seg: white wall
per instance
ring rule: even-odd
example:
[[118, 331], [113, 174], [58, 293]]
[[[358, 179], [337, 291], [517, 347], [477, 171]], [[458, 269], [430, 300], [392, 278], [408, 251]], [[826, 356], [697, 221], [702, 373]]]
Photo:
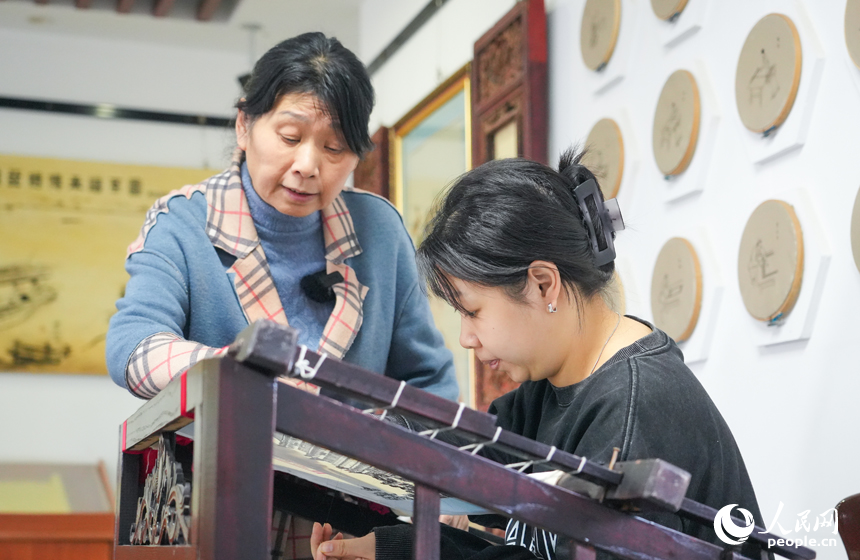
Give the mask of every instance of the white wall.
[[[196, 48], [164, 44], [155, 37], [149, 42], [62, 33], [23, 25], [18, 28], [0, 27], [0, 96], [53, 100], [85, 104], [110, 103], [120, 106], [168, 112], [202, 114], [229, 117], [240, 88], [234, 77], [249, 70], [247, 52]], [[113, 384], [107, 376], [13, 374], [0, 372], [0, 462], [55, 462], [94, 463], [103, 459], [114, 478], [119, 447], [118, 426], [140, 406], [141, 401]], [[3, 109], [0, 113], [0, 153], [148, 165], [223, 168], [228, 162], [234, 140], [229, 130], [126, 120], [105, 120], [88, 117]]]
[[[474, 42], [515, 4], [515, 0], [450, 0], [381, 68], [372, 76], [376, 95], [376, 104], [369, 127], [372, 133], [380, 125], [391, 126], [441, 83], [473, 58]], [[426, 4], [425, 0], [404, 0], [396, 2], [389, 0], [366, 0], [361, 9], [360, 56], [367, 64], [385, 47]]]
[[[579, 51], [579, 29], [585, 0], [547, 0], [550, 80], [550, 154], [553, 159], [569, 144], [584, 141], [592, 125], [602, 117], [627, 113], [631, 135], [625, 138], [628, 168], [618, 197], [630, 228], [619, 236], [617, 249], [632, 273], [628, 288], [628, 309], [650, 320], [650, 276], [659, 251], [666, 239], [698, 227], [707, 228], [724, 288], [708, 360], [691, 366], [726, 418], [744, 455], [766, 523], [771, 522], [781, 501], [785, 505], [778, 521], [795, 536], [798, 514], [810, 509], [809, 520], [860, 489], [860, 477], [853, 466], [860, 462], [860, 446], [855, 432], [860, 423], [860, 368], [850, 349], [858, 340], [855, 317], [860, 309], [860, 274], [853, 263], [849, 237], [850, 213], [860, 181], [855, 155], [860, 141], [860, 71], [848, 64], [843, 31], [844, 0], [802, 1], [826, 54], [823, 76], [804, 147], [764, 165], [753, 164], [734, 102], [734, 65], [747, 34], [758, 19], [773, 11], [796, 10], [797, 4], [783, 0], [690, 0], [690, 6], [707, 1], [710, 9], [700, 31], [671, 49], [663, 47], [661, 27], [647, 0], [622, 0], [625, 12], [637, 14], [623, 22], [620, 41], [632, 41], [620, 83], [602, 95], [595, 95]], [[757, 346], [756, 324], [743, 307], [737, 283], [737, 250], [745, 223], [755, 206], [769, 198], [790, 198], [798, 187], [807, 189], [833, 256], [811, 339], [770, 347]], [[392, 125], [440, 82], [472, 57], [472, 44], [514, 4], [508, 1], [451, 0], [374, 78], [378, 101], [374, 123]], [[663, 202], [666, 186], [653, 161], [650, 141], [655, 103], [667, 76], [681, 67], [695, 71], [704, 64], [714, 89], [715, 104], [702, 110], [721, 113], [708, 172], [702, 175], [704, 192], [673, 203]], [[362, 13], [362, 37], [372, 33], [375, 45], [384, 45], [383, 37], [393, 37], [406, 22], [387, 17], [385, 1], [368, 0]], [[817, 548], [820, 560], [837, 560], [846, 556], [840, 540], [836, 548]], [[811, 57], [806, 54], [803, 81], [811, 76]], [[833, 536], [823, 531], [806, 533], [810, 538]], [[633, 179], [628, 166], [638, 160], [638, 173]], [[799, 98], [794, 110], [798, 114], [805, 99]], [[802, 36], [805, 50], [813, 41]], [[692, 165], [704, 157], [697, 152]], [[812, 289], [806, 279], [802, 290]]]
[[[0, 75], [4, 76], [0, 93], [4, 96], [90, 104], [107, 103], [122, 107], [168, 112], [228, 117], [232, 114], [231, 106], [240, 93], [236, 77], [249, 69], [245, 53], [163, 45], [155, 41], [146, 43], [25, 29], [0, 28]], [[230, 132], [214, 128], [44, 113], [3, 109], [0, 113], [0, 153], [152, 165], [220, 168], [229, 160]]]
[[[573, 142], [582, 141], [596, 120], [624, 109], [629, 117], [637, 146], [626, 157], [640, 161], [636, 183], [623, 182], [619, 196], [625, 216], [633, 228], [619, 235], [618, 250], [631, 263], [639, 293], [638, 312], [650, 319], [650, 275], [659, 250], [668, 238], [698, 227], [707, 228], [725, 288], [708, 360], [692, 366], [731, 426], [753, 480], [766, 524], [771, 522], [781, 501], [785, 505], [779, 520], [794, 538], [798, 514], [811, 509], [809, 520], [860, 489], [860, 476], [849, 465], [860, 462], [860, 447], [854, 430], [860, 423], [858, 364], [849, 350], [858, 339], [853, 315], [860, 309], [860, 274], [853, 263], [849, 236], [851, 211], [860, 181], [860, 171], [855, 164], [860, 129], [846, 124], [860, 122], [860, 71], [847, 63], [843, 26], [843, 0], [807, 1], [802, 4], [824, 48], [825, 66], [805, 145], [800, 150], [761, 165], [754, 164], [736, 108], [734, 88], [735, 66], [747, 33], [760, 18], [771, 12], [797, 10], [794, 3], [777, 0], [712, 0], [701, 31], [669, 50], [659, 42], [662, 23], [651, 13], [649, 1], [624, 2], [625, 9], [637, 7], [637, 19], [620, 31], [636, 38], [622, 83], [600, 96], [579, 85], [589, 80], [578, 50], [578, 33], [584, 1], [556, 0], [547, 14], [550, 49], [550, 153], [555, 154]], [[757, 326], [743, 306], [737, 282], [737, 254], [742, 231], [755, 206], [768, 198], [793, 198], [798, 187], [807, 190], [833, 256], [811, 339], [764, 348], [757, 345]], [[655, 102], [668, 75], [683, 67], [701, 76], [702, 64], [708, 71], [721, 117], [708, 172], [702, 177], [704, 192], [672, 204], [662, 201], [667, 187], [654, 162], [650, 142]], [[805, 60], [801, 81], [812, 79], [811, 37], [801, 29]], [[821, 560], [846, 557], [840, 541], [838, 548], [817, 548]], [[804, 102], [803, 88], [790, 117], [799, 118]], [[802, 290], [813, 289], [808, 267]], [[806, 533], [811, 537], [827, 536], [824, 532]]]

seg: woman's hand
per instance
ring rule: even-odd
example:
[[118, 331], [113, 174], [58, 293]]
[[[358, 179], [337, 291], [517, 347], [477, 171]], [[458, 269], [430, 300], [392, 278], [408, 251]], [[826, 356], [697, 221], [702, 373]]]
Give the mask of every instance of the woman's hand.
[[310, 544], [314, 560], [326, 560], [330, 558], [341, 558], [345, 560], [375, 560], [375, 534], [371, 532], [364, 537], [353, 539], [343, 539], [343, 535], [339, 533], [332, 538], [333, 529], [330, 524], [321, 525], [315, 522], [313, 526]]
[[467, 515], [441, 515], [439, 519], [440, 523], [442, 523], [458, 529], [466, 531], [468, 529], [470, 521]]

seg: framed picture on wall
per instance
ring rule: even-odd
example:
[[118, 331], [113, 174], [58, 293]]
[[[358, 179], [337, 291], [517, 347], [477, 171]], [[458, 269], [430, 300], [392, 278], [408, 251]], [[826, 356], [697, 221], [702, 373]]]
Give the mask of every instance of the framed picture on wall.
[[181, 186], [196, 184], [221, 170], [130, 165], [105, 162], [43, 158], [0, 154], [0, 279], [0, 372], [106, 374], [105, 341], [110, 318], [116, 311], [116, 301], [123, 296], [128, 277], [124, 264], [127, 247], [138, 235], [148, 209], [156, 199]]
[[[466, 65], [448, 79], [404, 116], [393, 128], [394, 182], [392, 201], [401, 212], [408, 231], [416, 246], [420, 244], [433, 204], [449, 183], [472, 167], [470, 93], [471, 66]], [[437, 298], [430, 298], [430, 305], [436, 325], [442, 333], [446, 345], [454, 355], [455, 367], [463, 401], [474, 406], [473, 381], [473, 354], [459, 345], [460, 317], [444, 302]]]

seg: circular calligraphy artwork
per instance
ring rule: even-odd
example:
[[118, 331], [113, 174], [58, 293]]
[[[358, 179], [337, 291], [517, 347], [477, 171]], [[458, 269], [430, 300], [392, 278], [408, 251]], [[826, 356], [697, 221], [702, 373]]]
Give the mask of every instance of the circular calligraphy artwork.
[[846, 4], [844, 27], [845, 31], [845, 38], [848, 51], [855, 65], [860, 67], [860, 0], [848, 0]]
[[762, 321], [777, 321], [790, 312], [796, 302], [801, 286], [804, 261], [804, 249], [802, 229], [793, 207], [784, 201], [768, 200], [758, 206], [748, 220], [742, 236], [738, 259], [738, 277], [742, 299], [747, 310], [755, 318]]
[[659, 254], [653, 271], [651, 287], [651, 302], [654, 324], [677, 342], [687, 340], [695, 328], [700, 314], [702, 298], [702, 277], [699, 259], [692, 244], [684, 238], [672, 238], [664, 245]]
[[624, 165], [624, 147], [620, 128], [614, 120], [605, 118], [597, 122], [590, 131], [585, 143], [586, 152], [582, 162], [596, 177], [605, 198], [610, 199], [616, 197], [620, 187]]
[[742, 122], [752, 132], [765, 132], [782, 124], [792, 108], [799, 86], [802, 64], [802, 54], [799, 34], [793, 22], [787, 16], [774, 13], [763, 17], [751, 30], [741, 51], [736, 71], [736, 101]]
[[665, 20], [670, 20], [674, 17], [682, 12], [686, 6], [688, 0], [651, 0], [651, 5], [654, 12], [658, 18]]
[[581, 51], [584, 63], [591, 70], [600, 70], [610, 59], [616, 45], [620, 26], [621, 8], [620, 0], [587, 0], [584, 10], [581, 27], [580, 40]]
[[695, 152], [699, 131], [701, 106], [698, 87], [692, 74], [685, 70], [678, 70], [669, 77], [664, 86], [658, 101], [654, 119], [652, 141], [654, 154], [659, 170], [666, 176], [679, 174], [687, 168]]

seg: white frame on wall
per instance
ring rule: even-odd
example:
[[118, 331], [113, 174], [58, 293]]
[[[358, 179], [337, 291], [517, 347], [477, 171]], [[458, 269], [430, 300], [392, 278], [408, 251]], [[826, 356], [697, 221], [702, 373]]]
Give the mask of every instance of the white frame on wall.
[[[653, 148], [649, 140], [649, 149], [652, 172], [659, 182], [655, 191], [660, 192], [665, 202], [673, 202], [703, 191], [707, 184], [708, 174], [713, 156], [721, 120], [721, 112], [709, 70], [703, 60], [697, 59], [690, 63], [678, 66], [678, 69], [686, 69], [693, 74], [699, 91], [700, 101], [700, 123], [696, 149], [687, 169], [677, 175], [665, 176], [657, 166], [653, 153]], [[651, 105], [656, 108], [659, 90]], [[653, 109], [651, 117], [653, 123]]]
[[[796, 0], [790, 4], [786, 4], [780, 12], [791, 18], [797, 28], [800, 38], [802, 53], [802, 67], [799, 88], [789, 115], [784, 122], [766, 137], [759, 133], [752, 132], [744, 126], [739, 116], [735, 100], [733, 99], [733, 120], [746, 146], [746, 151], [754, 164], [765, 164], [802, 147], [805, 143], [807, 134], [812, 120], [815, 104], [825, 65], [825, 53], [823, 45], [807, 12], [800, 0]], [[740, 44], [733, 60], [737, 61], [742, 43]], [[762, 13], [760, 18], [768, 14]]]
[[[688, 339], [677, 344], [684, 354], [684, 361], [688, 364], [705, 361], [708, 357], [711, 345], [715, 334], [724, 292], [724, 283], [711, 245], [709, 232], [703, 226], [686, 230], [682, 229], [674, 233], [672, 237], [682, 237], [691, 243], [695, 250], [699, 261], [702, 277], [702, 297], [698, 320], [692, 333]], [[653, 322], [653, 312], [650, 316]]]
[[[804, 249], [803, 277], [799, 294], [794, 306], [781, 323], [771, 325], [753, 318], [744, 306], [743, 312], [750, 330], [750, 339], [756, 346], [765, 347], [796, 341], [805, 340], [811, 337], [821, 298], [823, 293], [832, 256], [831, 249], [820, 223], [814, 202], [803, 187], [762, 198], [750, 204], [747, 215], [751, 215], [756, 207], [764, 200], [771, 198], [782, 200], [792, 205], [802, 228]], [[737, 271], [736, 265], [734, 269], [734, 289], [739, 291], [737, 284]], [[743, 302], [738, 293], [738, 300], [743, 307]], [[737, 264], [737, 249], [735, 255], [735, 265]]]
[[652, 13], [657, 24], [659, 39], [662, 45], [667, 49], [671, 49], [693, 36], [702, 29], [711, 5], [710, 0], [690, 0], [680, 14], [673, 21], [662, 20]]
[[631, 262], [627, 257], [620, 256], [615, 259], [616, 274], [620, 277], [624, 292], [624, 298], [625, 314], [645, 318], [651, 317], [650, 310], [650, 293], [642, 292], [640, 288], [642, 283], [638, 281], [639, 279]]
[[[575, 42], [577, 51], [576, 59], [585, 71], [584, 90], [592, 91], [594, 95], [602, 95], [621, 82], [630, 71], [632, 48], [637, 39], [638, 28], [637, 21], [637, 9], [639, 8], [634, 0], [621, 0], [621, 17], [617, 41], [612, 56], [601, 70], [595, 71], [586, 67], [583, 61], [578, 41]], [[584, 10], [578, 15], [577, 24], [577, 30], [581, 28]]]

